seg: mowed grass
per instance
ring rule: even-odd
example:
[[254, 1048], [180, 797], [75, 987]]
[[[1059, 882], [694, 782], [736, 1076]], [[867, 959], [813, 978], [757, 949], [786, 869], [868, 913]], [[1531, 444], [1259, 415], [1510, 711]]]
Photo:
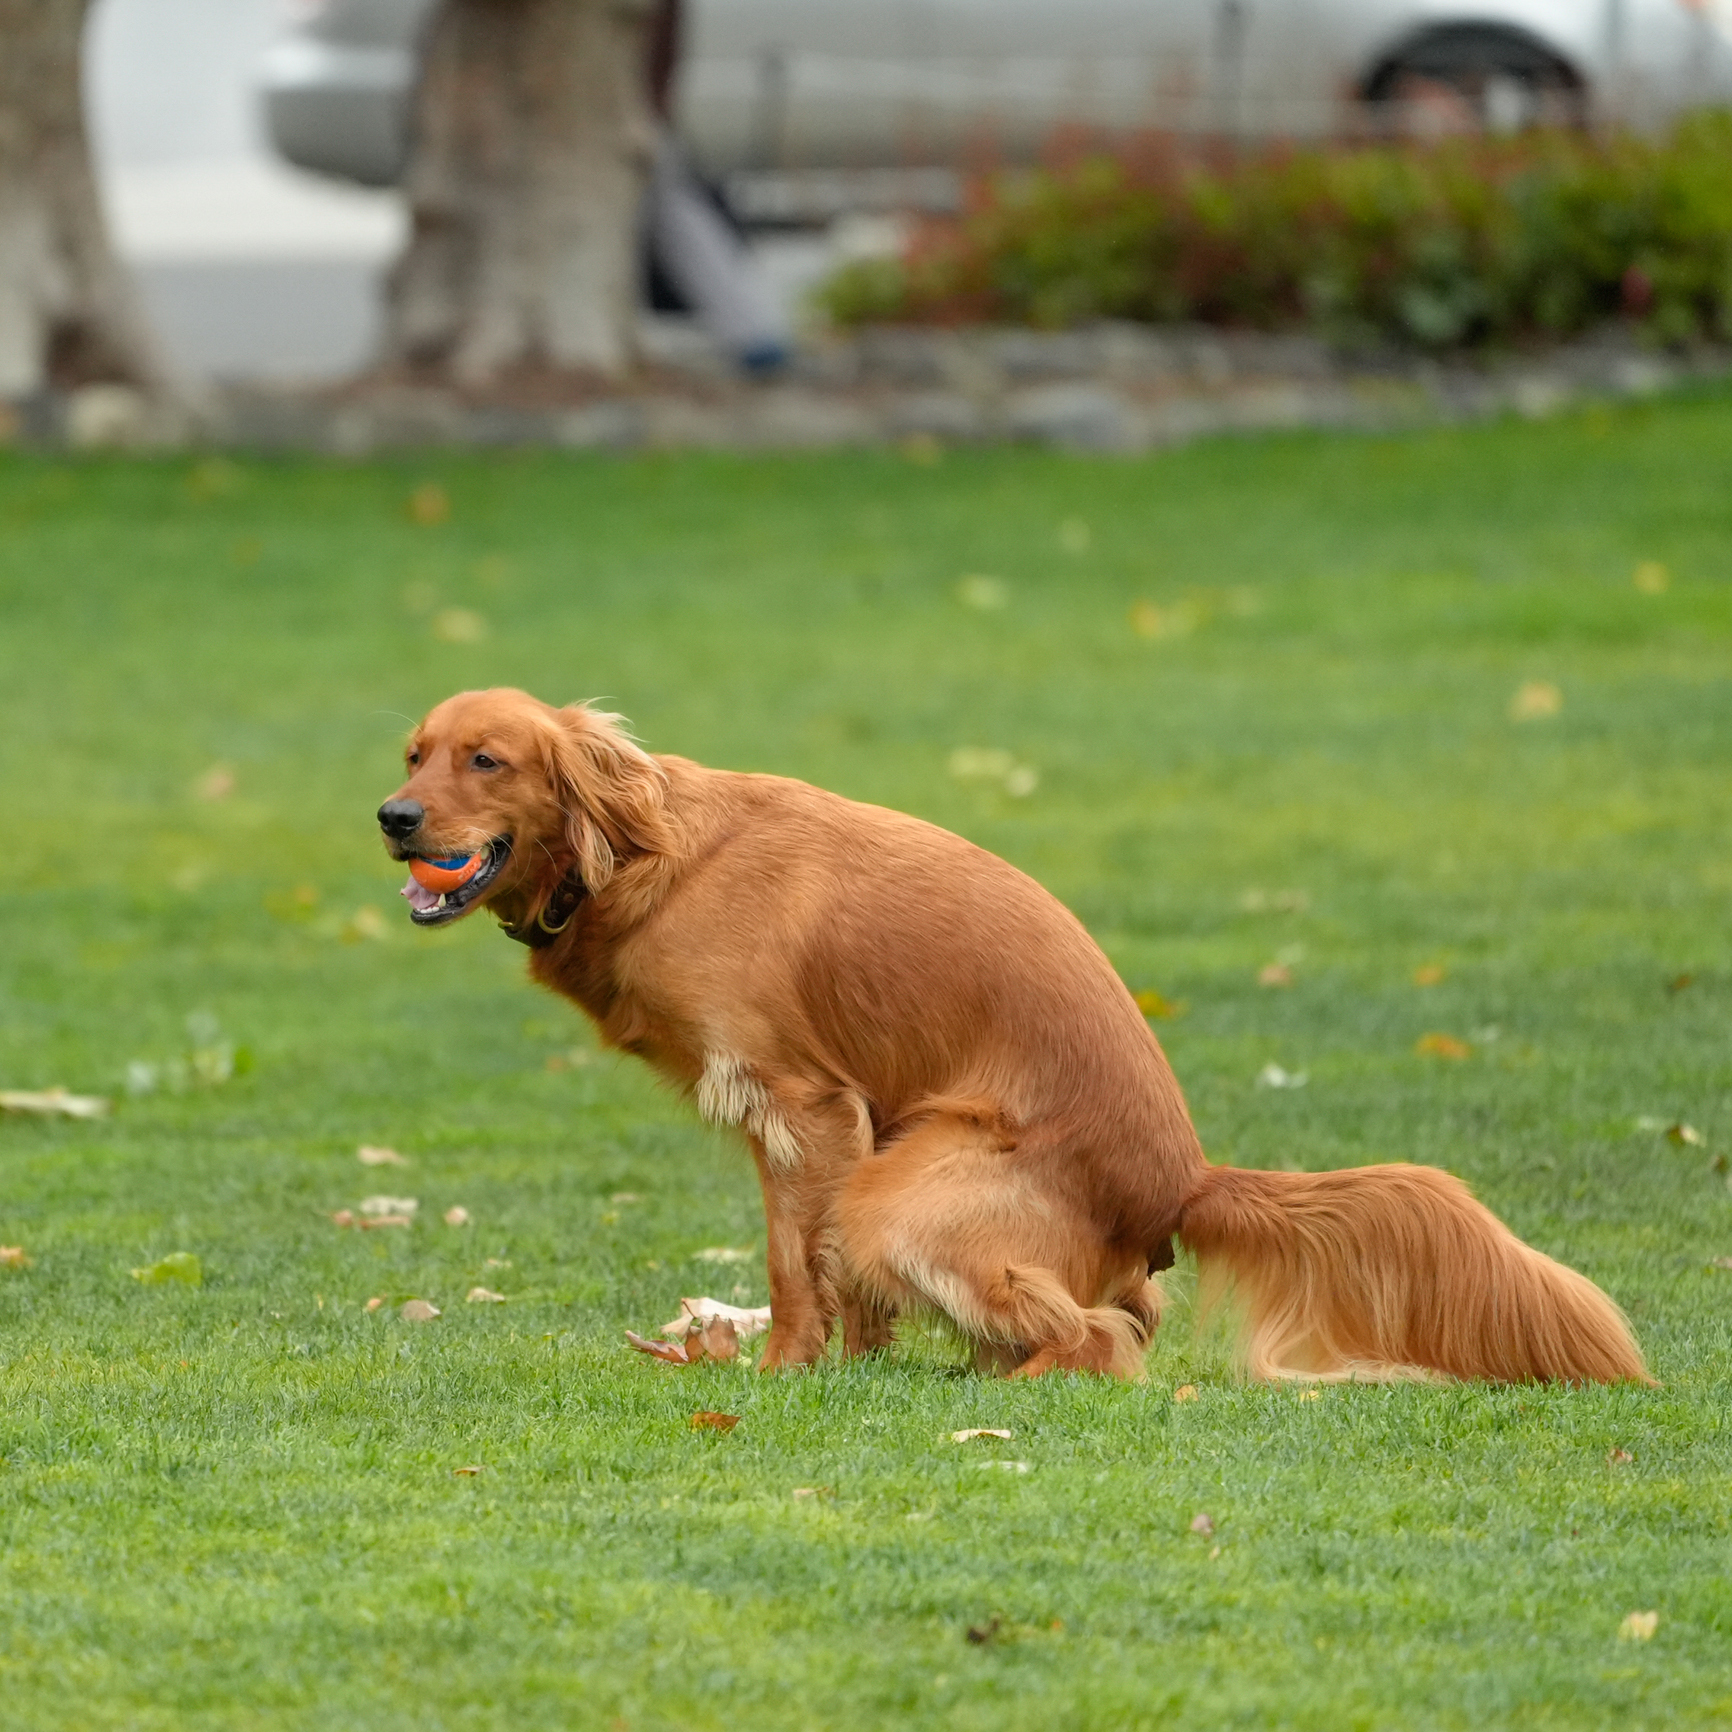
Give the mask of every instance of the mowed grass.
[[[1732, 1301], [1728, 1013], [1732, 1008], [1732, 396], [1714, 394], [1524, 427], [1216, 443], [1127, 463], [1024, 453], [787, 457], [475, 455], [357, 464], [208, 460], [0, 461], [0, 776], [9, 846], [0, 923], [0, 1084], [113, 1094], [104, 1122], [0, 1121], [0, 1239], [34, 1259], [0, 1276], [0, 1679], [9, 1723], [38, 1728], [980, 1728], [1690, 1726], [1732, 1720]], [[1303, 1169], [1412, 1158], [1459, 1172], [1525, 1237], [1592, 1274], [1630, 1310], [1659, 1389], [1243, 1388], [1179, 1296], [1142, 1384], [980, 1381], [940, 1339], [913, 1332], [889, 1360], [762, 1380], [745, 1365], [673, 1371], [625, 1349], [698, 1292], [763, 1301], [761, 1210], [747, 1157], [524, 981], [524, 955], [481, 918], [440, 936], [410, 931], [372, 827], [408, 720], [454, 688], [504, 682], [623, 708], [652, 748], [801, 777], [950, 825], [1030, 870], [1083, 916], [1129, 984], [1187, 1006], [1158, 1025], [1214, 1159]], [[343, 1232], [328, 1217], [376, 1192], [419, 1199], [413, 1228]], [[992, 775], [954, 776], [956, 749], [1005, 752], [1039, 784], [1015, 797]], [[203, 1287], [142, 1286], [128, 1272], [178, 1250], [203, 1260]], [[1512, 721], [1515, 695], [1555, 685], [1561, 710]], [[359, 1143], [394, 1145], [410, 1166], [362, 1168]], [[690, 1429], [695, 1409], [739, 1415], [730, 1435]], [[1653, 1610], [1652, 1640], [1620, 1640], [1625, 1614]], [[1266, 1064], [1308, 1077], [1303, 1088], [1257, 1087]], [[1466, 1058], [1415, 1051], [1428, 1033], [1467, 1044]], [[970, 1425], [1011, 1428], [1011, 1441], [950, 1442]], [[126, 1095], [128, 1065], [154, 1066], [155, 1092]], [[444, 1311], [419, 1326], [396, 1316], [409, 1297]]]

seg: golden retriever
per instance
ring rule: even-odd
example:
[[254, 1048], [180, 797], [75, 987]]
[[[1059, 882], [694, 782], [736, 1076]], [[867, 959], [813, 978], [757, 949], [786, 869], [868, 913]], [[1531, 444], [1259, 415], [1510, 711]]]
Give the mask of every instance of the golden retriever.
[[641, 751], [612, 716], [503, 689], [459, 694], [432, 710], [409, 741], [407, 780], [378, 813], [390, 854], [403, 861], [482, 856], [475, 874], [453, 891], [406, 888], [416, 923], [442, 926], [485, 905], [530, 951], [533, 978], [581, 1005], [610, 1046], [638, 1055], [689, 1094], [704, 1117], [743, 1132], [763, 1183], [773, 1324], [764, 1369], [815, 1363], [840, 1318], [848, 1354], [883, 1347], [900, 1310], [938, 1310], [975, 1343], [981, 1364], [1029, 1377], [1055, 1368], [1137, 1375], [1161, 1307], [1155, 1273], [1171, 1263], [1174, 1236], [1198, 1258], [1206, 1287], [1232, 1283], [1243, 1305], [1242, 1361], [1254, 1377], [1648, 1380], [1621, 1311], [1587, 1279], [1521, 1243], [1445, 1172], [1400, 1163], [1319, 1174], [1242, 1170], [1207, 1163], [1162, 1049], [1103, 953], [1053, 896], [1002, 860], [931, 824], [776, 776], [728, 773]]

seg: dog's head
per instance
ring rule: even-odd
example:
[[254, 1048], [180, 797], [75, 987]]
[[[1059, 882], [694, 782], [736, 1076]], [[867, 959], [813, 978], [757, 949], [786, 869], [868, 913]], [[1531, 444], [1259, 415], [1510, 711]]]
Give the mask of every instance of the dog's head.
[[565, 878], [575, 872], [590, 893], [601, 892], [623, 858], [666, 850], [665, 775], [660, 765], [627, 737], [620, 718], [579, 705], [556, 709], [512, 688], [460, 693], [437, 706], [416, 728], [406, 747], [407, 780], [378, 810], [386, 850], [399, 861], [483, 860], [469, 879], [441, 894], [411, 879], [404, 892], [417, 925], [444, 926], [489, 901], [509, 905], [514, 921], [534, 920]]

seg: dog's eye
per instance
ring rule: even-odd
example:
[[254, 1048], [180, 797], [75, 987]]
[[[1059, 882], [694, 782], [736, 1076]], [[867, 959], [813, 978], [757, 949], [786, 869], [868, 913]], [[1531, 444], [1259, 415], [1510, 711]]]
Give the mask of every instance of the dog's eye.
[[498, 761], [484, 753], [477, 753], [472, 760], [471, 768], [483, 771], [491, 771], [501, 767]]
[[418, 765], [420, 761], [420, 755], [418, 751], [410, 751], [406, 756], [406, 761], [408, 765], [412, 767]]

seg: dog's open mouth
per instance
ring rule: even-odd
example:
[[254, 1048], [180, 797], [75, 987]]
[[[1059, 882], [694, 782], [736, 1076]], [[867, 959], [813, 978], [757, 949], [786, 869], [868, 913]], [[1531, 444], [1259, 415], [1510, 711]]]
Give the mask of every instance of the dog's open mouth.
[[[415, 865], [423, 863], [419, 859], [411, 863], [411, 876], [400, 893], [409, 903], [412, 922], [428, 928], [454, 921], [472, 906], [495, 880], [511, 855], [511, 838], [499, 836], [479, 850], [480, 865], [465, 878], [444, 889], [432, 887], [415, 875]], [[428, 876], [453, 880], [478, 857], [472, 854], [452, 860], [425, 859], [425, 866], [433, 869]]]

